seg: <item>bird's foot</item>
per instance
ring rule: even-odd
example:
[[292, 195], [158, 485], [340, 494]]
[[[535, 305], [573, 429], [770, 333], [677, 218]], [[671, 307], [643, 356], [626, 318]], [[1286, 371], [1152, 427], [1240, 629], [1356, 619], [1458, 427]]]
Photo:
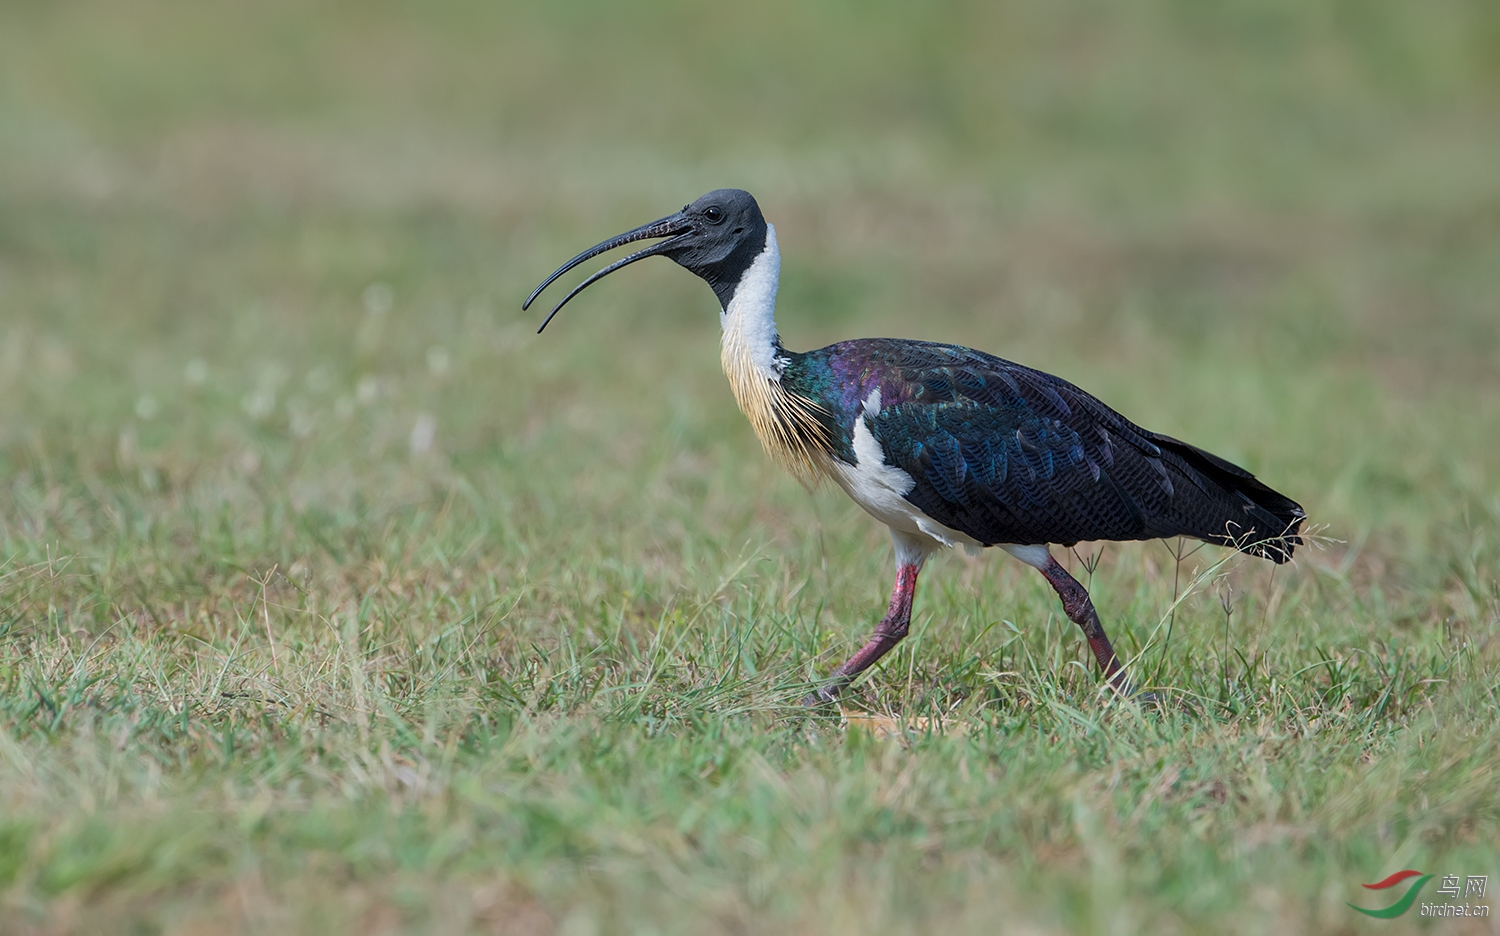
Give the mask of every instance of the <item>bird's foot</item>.
[[1129, 679], [1120, 670], [1109, 681], [1109, 686], [1118, 696], [1121, 700], [1133, 702], [1137, 704], [1153, 706], [1161, 704], [1164, 700], [1160, 694], [1150, 691], [1137, 690]]
[[1116, 687], [1119, 701], [1133, 704], [1143, 709], [1158, 711], [1163, 710], [1167, 703], [1167, 697], [1155, 691], [1137, 690], [1131, 685], [1128, 684], [1122, 687]]
[[837, 682], [831, 682], [825, 684], [807, 695], [800, 703], [804, 708], [824, 708], [836, 705], [842, 686]]

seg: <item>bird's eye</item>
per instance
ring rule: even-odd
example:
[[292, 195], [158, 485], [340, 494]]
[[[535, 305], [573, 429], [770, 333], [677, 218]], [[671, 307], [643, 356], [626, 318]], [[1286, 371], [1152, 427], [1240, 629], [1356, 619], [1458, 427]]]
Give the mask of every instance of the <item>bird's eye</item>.
[[717, 206], [710, 206], [704, 210], [704, 217], [711, 223], [717, 224], [723, 220], [723, 211]]

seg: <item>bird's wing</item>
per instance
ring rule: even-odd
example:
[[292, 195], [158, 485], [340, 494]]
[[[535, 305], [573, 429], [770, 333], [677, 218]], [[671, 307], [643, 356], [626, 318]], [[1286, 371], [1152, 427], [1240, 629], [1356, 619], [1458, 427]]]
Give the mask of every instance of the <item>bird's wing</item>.
[[[987, 544], [1069, 544], [1083, 540], [1127, 540], [1186, 535], [1242, 546], [1248, 534], [1262, 539], [1283, 534], [1301, 518], [1300, 508], [1266, 488], [1241, 468], [1175, 440], [1141, 429], [1090, 395], [1062, 379], [967, 348], [916, 342], [884, 342], [866, 351], [880, 354], [881, 407], [861, 415], [889, 464], [909, 474], [915, 484], [906, 499], [935, 520]], [[1279, 499], [1287, 509], [1271, 513], [1251, 495], [1261, 492]]]

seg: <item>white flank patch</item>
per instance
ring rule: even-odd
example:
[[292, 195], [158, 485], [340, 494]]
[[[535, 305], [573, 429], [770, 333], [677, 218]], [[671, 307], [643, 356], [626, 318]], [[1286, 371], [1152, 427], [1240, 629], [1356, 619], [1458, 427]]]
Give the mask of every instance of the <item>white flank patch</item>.
[[1039, 570], [1045, 569], [1052, 559], [1049, 549], [1046, 545], [1002, 545], [1001, 548], [1017, 559]]
[[778, 336], [774, 315], [779, 279], [780, 258], [774, 227], [767, 222], [765, 247], [744, 273], [729, 304], [720, 314], [725, 344], [737, 345], [748, 356], [755, 371], [767, 379], [779, 380], [783, 366], [776, 359]]
[[981, 544], [964, 533], [946, 526], [926, 516], [904, 497], [916, 484], [905, 471], [885, 463], [884, 452], [867, 425], [867, 418], [880, 410], [880, 394], [878, 388], [866, 398], [863, 414], [855, 421], [853, 441], [856, 463], [850, 466], [838, 459], [830, 459], [831, 475], [853, 500], [867, 512], [890, 527], [897, 540], [899, 550], [902, 546], [900, 534], [927, 543], [929, 550], [960, 545], [973, 549], [983, 548]]

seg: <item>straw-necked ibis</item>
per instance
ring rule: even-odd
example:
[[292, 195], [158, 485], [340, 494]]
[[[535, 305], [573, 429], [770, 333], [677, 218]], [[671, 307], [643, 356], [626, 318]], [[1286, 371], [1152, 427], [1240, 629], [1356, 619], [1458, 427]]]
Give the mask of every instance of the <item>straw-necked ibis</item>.
[[807, 702], [827, 702], [906, 637], [917, 576], [928, 556], [940, 547], [999, 547], [1041, 572], [1056, 591], [1069, 618], [1081, 628], [1107, 681], [1123, 691], [1130, 687], [1085, 588], [1054, 559], [1048, 546], [1186, 536], [1231, 547], [1281, 564], [1291, 558], [1305, 514], [1301, 507], [1234, 464], [1189, 444], [1139, 427], [1079, 388], [1059, 378], [966, 347], [910, 340], [866, 339], [845, 341], [804, 353], [784, 348], [774, 318], [780, 263], [776, 234], [749, 192], [727, 189], [709, 192], [682, 210], [592, 246], [560, 267], [531, 294], [523, 309], [559, 277], [590, 258], [626, 244], [651, 239], [657, 242], [604, 267], [567, 293], [543, 324], [587, 286], [630, 263], [660, 254], [705, 279], [721, 302], [721, 362], [735, 398], [771, 458], [808, 482], [830, 479], [892, 532], [898, 572], [887, 612], [868, 641]]

